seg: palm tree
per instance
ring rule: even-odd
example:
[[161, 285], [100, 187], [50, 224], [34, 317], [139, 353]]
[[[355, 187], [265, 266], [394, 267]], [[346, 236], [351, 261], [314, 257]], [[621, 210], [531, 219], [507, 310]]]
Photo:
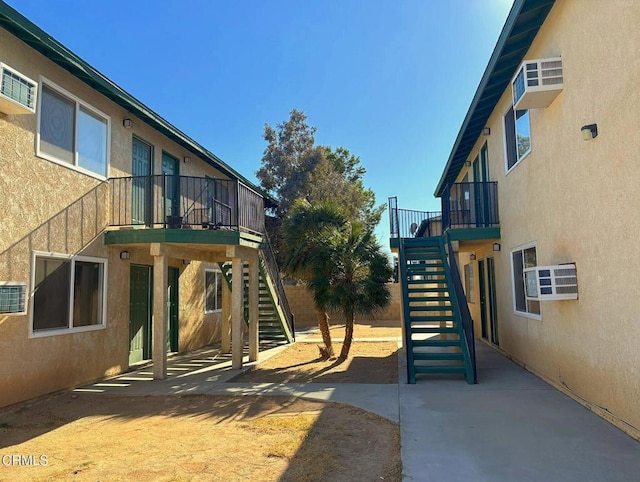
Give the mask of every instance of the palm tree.
[[[327, 247], [323, 242], [323, 231], [342, 226], [348, 221], [345, 215], [337, 206], [327, 203], [320, 203], [314, 206], [303, 200], [298, 200], [294, 204], [284, 221], [281, 230], [283, 246], [283, 271], [289, 276], [303, 280], [308, 284], [314, 277], [327, 270]], [[311, 290], [314, 295], [314, 302], [316, 307], [318, 324], [322, 336], [324, 347], [320, 349], [321, 355], [325, 358], [335, 359], [330, 333], [328, 310], [325, 302], [318, 297], [316, 292]]]
[[375, 238], [372, 231], [359, 222], [349, 222], [343, 211], [335, 205], [327, 202], [313, 206], [304, 201], [297, 201], [283, 224], [283, 239], [285, 247], [285, 257], [284, 270], [289, 274], [303, 279], [312, 293], [318, 313], [318, 321], [323, 338], [325, 355], [333, 359], [334, 355], [330, 337], [327, 310], [332, 309], [341, 311], [345, 318], [345, 338], [339, 360], [346, 360], [352, 343], [355, 314], [369, 314], [389, 304], [390, 296], [386, 283], [393, 274], [391, 267]]
[[355, 314], [372, 314], [377, 310], [385, 307], [390, 302], [390, 293], [386, 284], [394, 273], [387, 258], [384, 254], [371, 229], [367, 229], [362, 223], [352, 222], [337, 228], [332, 226], [322, 232], [322, 242], [325, 247], [324, 255], [327, 262], [324, 270], [316, 272], [309, 285], [319, 303], [330, 309], [341, 311], [345, 319], [345, 336], [339, 360], [344, 360], [348, 357], [353, 337]]

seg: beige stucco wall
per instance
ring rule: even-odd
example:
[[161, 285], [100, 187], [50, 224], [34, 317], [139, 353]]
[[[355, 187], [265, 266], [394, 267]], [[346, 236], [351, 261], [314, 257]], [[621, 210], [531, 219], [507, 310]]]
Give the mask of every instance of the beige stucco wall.
[[[559, 0], [553, 8], [525, 58], [531, 59], [562, 56], [565, 88], [548, 108], [530, 110], [532, 152], [519, 164], [505, 175], [503, 115], [510, 106], [511, 90], [507, 88], [487, 124], [491, 129], [490, 137], [480, 137], [468, 160], [472, 160], [486, 140], [489, 148], [490, 180], [498, 181], [502, 252], [492, 253], [489, 246], [460, 249], [476, 252], [478, 259], [493, 254], [496, 266], [500, 347], [525, 366], [581, 400], [636, 437], [640, 434], [640, 293], [634, 261], [640, 253], [636, 237], [640, 230], [640, 163], [637, 158], [640, 147], [638, 112], [640, 108], [640, 61], [637, 54], [640, 43], [640, 3], [633, 1]], [[532, 242], [536, 242], [538, 266], [574, 262], [578, 269], [579, 300], [541, 302], [541, 320], [515, 314], [513, 306], [510, 253], [513, 248]], [[599, 137], [589, 141], [582, 140], [580, 127], [592, 123], [598, 123]], [[474, 306], [476, 323], [480, 314]]]
[[[295, 317], [295, 323], [296, 329], [303, 328], [317, 327], [317, 317], [313, 299], [311, 294], [304, 285], [286, 285], [285, 290], [291, 309]], [[397, 283], [389, 283], [387, 285], [391, 293], [391, 302], [385, 309], [371, 316], [358, 315], [356, 319], [361, 321], [366, 320], [400, 320], [401, 296], [400, 285]], [[343, 316], [339, 313], [330, 313], [330, 323], [334, 322], [338, 324], [344, 323]]]
[[[0, 262], [0, 281], [26, 282], [31, 290], [31, 257], [33, 251], [88, 255], [108, 259], [106, 323], [104, 329], [30, 338], [30, 316], [0, 315], [0, 357], [1, 373], [0, 406], [2, 406], [120, 372], [128, 368], [129, 338], [129, 266], [133, 263], [153, 265], [148, 249], [126, 246], [132, 258], [122, 261], [119, 256], [122, 247], [106, 247], [103, 243], [103, 233], [109, 221], [108, 185], [106, 181], [36, 156], [37, 114], [9, 116], [0, 113]], [[0, 60], [37, 82], [43, 76], [110, 117], [110, 176], [126, 176], [131, 174], [132, 140], [134, 134], [154, 146], [154, 173], [161, 173], [161, 158], [163, 150], [182, 160], [187, 154], [192, 162], [180, 164], [180, 174], [225, 177], [197, 157], [130, 114], [0, 28]], [[195, 261], [185, 267], [179, 259], [169, 259], [169, 265], [180, 267], [180, 350], [194, 349], [219, 340], [219, 314], [204, 314], [204, 265]], [[133, 129], [125, 129], [122, 124], [124, 117], [133, 119]]]

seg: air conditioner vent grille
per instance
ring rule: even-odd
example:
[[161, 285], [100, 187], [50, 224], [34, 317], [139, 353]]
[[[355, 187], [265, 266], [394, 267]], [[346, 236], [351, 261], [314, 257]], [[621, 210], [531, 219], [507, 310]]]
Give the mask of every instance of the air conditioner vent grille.
[[0, 111], [9, 114], [17, 114], [34, 113], [36, 106], [37, 83], [4, 64], [0, 64]]
[[514, 107], [519, 110], [523, 110], [533, 108], [543, 108], [548, 106], [555, 98], [563, 88], [563, 70], [561, 57], [550, 59], [530, 60], [523, 62], [512, 81], [512, 86]]

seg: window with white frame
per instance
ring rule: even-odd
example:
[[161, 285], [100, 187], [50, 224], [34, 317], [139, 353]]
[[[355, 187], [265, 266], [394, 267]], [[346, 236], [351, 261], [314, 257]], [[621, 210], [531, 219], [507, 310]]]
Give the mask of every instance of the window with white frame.
[[475, 302], [475, 290], [473, 268], [473, 263], [468, 264], [464, 265], [465, 287], [465, 292], [467, 300], [470, 304]]
[[504, 116], [504, 125], [506, 152], [506, 170], [509, 171], [517, 164], [528, 155], [531, 150], [531, 137], [529, 117], [529, 110], [515, 110], [511, 107]]
[[519, 313], [534, 315], [537, 318], [540, 314], [540, 303], [534, 290], [526, 284], [531, 282], [531, 278], [525, 277], [524, 269], [529, 268], [537, 267], [537, 261], [536, 246], [532, 244], [512, 250], [511, 254], [512, 262], [512, 269], [514, 293], [514, 310]]
[[222, 274], [220, 270], [212, 269], [205, 269], [205, 313], [211, 313], [219, 311], [222, 309]]
[[32, 331], [33, 335], [60, 333], [74, 331], [84, 331], [88, 329], [102, 328], [105, 324], [105, 311], [107, 264], [107, 259], [46, 253], [34, 253], [33, 264], [31, 307]]
[[54, 162], [70, 166], [82, 171], [104, 177], [108, 176], [109, 136], [110, 121], [109, 117], [60, 88], [48, 82], [43, 82], [39, 98], [38, 137], [37, 151], [38, 155]]

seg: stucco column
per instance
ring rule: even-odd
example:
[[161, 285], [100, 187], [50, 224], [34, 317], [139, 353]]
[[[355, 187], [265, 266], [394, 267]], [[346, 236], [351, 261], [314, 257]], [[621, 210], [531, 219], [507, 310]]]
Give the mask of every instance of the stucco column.
[[259, 264], [257, 256], [249, 261], [249, 281], [248, 285], [249, 293], [248, 299], [249, 305], [249, 362], [258, 361], [259, 345]]
[[221, 280], [222, 286], [222, 301], [221, 324], [221, 351], [226, 354], [231, 352], [231, 297], [232, 295], [227, 282], [225, 280]]
[[232, 262], [232, 310], [232, 369], [241, 369], [243, 364], [243, 347], [244, 343], [243, 336], [244, 310], [244, 282], [243, 278], [244, 262], [243, 257], [233, 257]]
[[154, 258], [153, 287], [153, 331], [152, 335], [153, 347], [152, 359], [153, 363], [153, 375], [154, 379], [166, 379], [167, 375], [167, 328], [168, 310], [167, 306], [168, 300], [168, 267], [167, 256], [158, 249], [154, 251], [152, 246], [152, 254]]

